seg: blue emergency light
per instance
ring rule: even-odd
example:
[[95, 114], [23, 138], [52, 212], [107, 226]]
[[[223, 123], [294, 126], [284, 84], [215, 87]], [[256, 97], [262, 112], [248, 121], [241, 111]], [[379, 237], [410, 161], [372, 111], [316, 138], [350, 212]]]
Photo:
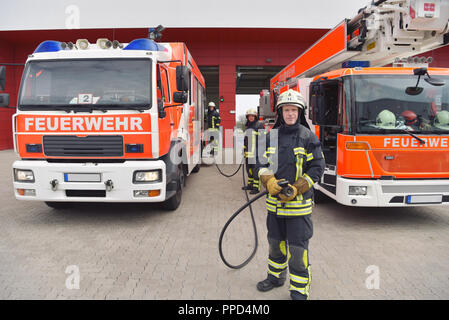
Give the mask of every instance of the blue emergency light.
[[370, 62], [368, 61], [346, 61], [342, 63], [342, 68], [349, 68], [362, 67], [362, 68], [366, 67], [370, 67]]
[[142, 38], [140, 39], [136, 39], [130, 42], [123, 50], [136, 50], [155, 51], [164, 51], [165, 49], [164, 47], [158, 44], [152, 40], [146, 38]]
[[62, 46], [61, 42], [58, 41], [48, 40], [39, 44], [35, 50], [34, 53], [51, 52], [56, 52], [62, 50], [64, 50]]
[[144, 148], [143, 144], [126, 144], [125, 147], [126, 152], [129, 153], [143, 153], [144, 149]]

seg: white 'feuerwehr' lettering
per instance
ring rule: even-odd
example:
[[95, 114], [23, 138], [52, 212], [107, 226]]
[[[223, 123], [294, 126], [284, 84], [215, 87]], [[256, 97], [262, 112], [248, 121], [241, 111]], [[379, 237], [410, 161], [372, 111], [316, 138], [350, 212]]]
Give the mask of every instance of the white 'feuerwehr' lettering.
[[121, 119], [120, 117], [47, 117], [31, 117], [24, 120], [25, 131], [70, 131], [74, 132], [87, 131], [143, 131], [142, 122], [142, 118], [138, 117], [125, 117]]
[[36, 120], [36, 131], [41, 131], [45, 130], [45, 119], [43, 118], [39, 118], [37, 119]]
[[449, 137], [420, 137], [420, 139], [424, 140], [426, 144], [421, 144], [418, 140], [412, 137], [400, 137], [402, 138], [397, 137], [393, 138], [387, 137], [384, 140], [384, 147], [399, 148], [449, 148]]
[[106, 130], [110, 130], [108, 131], [114, 130], [113, 124], [114, 118], [110, 117], [103, 117], [103, 129]]
[[61, 119], [60, 117], [60, 130], [65, 131], [71, 131], [70, 122], [70, 118], [66, 117], [62, 117]]

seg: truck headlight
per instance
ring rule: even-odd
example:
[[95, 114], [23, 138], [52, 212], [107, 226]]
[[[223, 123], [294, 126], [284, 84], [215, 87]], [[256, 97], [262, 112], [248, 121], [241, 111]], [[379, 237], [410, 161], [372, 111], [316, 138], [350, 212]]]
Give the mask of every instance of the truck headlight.
[[32, 171], [31, 170], [15, 169], [14, 170], [14, 180], [17, 182], [35, 182], [34, 175]]
[[349, 186], [349, 195], [367, 195], [367, 186]]
[[162, 172], [159, 168], [158, 170], [139, 171], [135, 171], [133, 175], [133, 183], [140, 183], [157, 182], [161, 182], [162, 180]]

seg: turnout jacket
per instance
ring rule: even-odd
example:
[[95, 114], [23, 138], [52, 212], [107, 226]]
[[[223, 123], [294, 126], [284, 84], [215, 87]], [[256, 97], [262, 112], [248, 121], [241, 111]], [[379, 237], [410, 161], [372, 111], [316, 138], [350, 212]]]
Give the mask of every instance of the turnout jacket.
[[267, 212], [278, 216], [289, 217], [301, 216], [311, 214], [312, 210], [313, 184], [319, 181], [324, 171], [325, 163], [320, 142], [314, 133], [300, 123], [291, 126], [287, 126], [283, 124], [277, 129], [278, 137], [277, 141], [270, 141], [274, 131], [272, 131], [267, 135], [265, 159], [265, 165], [258, 160], [255, 169], [255, 173], [258, 178], [259, 172], [263, 167], [267, 167], [272, 170], [276, 179], [286, 179], [291, 185], [302, 176], [307, 180], [311, 188], [303, 194], [300, 194], [292, 200], [284, 203], [281, 202], [278, 196], [267, 195], [266, 202]]
[[213, 111], [208, 111], [207, 116], [207, 123], [208, 129], [218, 129], [221, 121], [219, 113], [214, 109]]
[[263, 129], [264, 135], [265, 133], [264, 129], [265, 130], [264, 126], [261, 122], [256, 120], [257, 121], [250, 122], [248, 121], [246, 125], [247, 128], [245, 133], [244, 142], [244, 154], [245, 158], [252, 158], [257, 157], [258, 153], [258, 148], [257, 148], [259, 137]]

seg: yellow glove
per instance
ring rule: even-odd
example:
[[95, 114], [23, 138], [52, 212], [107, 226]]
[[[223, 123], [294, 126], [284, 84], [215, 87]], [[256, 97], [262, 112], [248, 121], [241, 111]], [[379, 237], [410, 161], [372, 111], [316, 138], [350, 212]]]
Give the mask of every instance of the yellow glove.
[[288, 184], [288, 186], [292, 188], [294, 192], [292, 193], [294, 194], [289, 197], [288, 197], [281, 193], [279, 193], [279, 197], [281, 200], [281, 202], [285, 202], [293, 200], [298, 194], [298, 190], [297, 189], [294, 185]]
[[301, 177], [293, 184], [297, 190], [298, 194], [303, 194], [308, 191], [311, 187], [311, 186], [306, 178], [302, 177]]
[[274, 196], [278, 194], [282, 189], [283, 188], [278, 185], [278, 182], [284, 180], [277, 180], [273, 175], [269, 177], [263, 176], [261, 176], [261, 182], [262, 180], [267, 178], [269, 179], [265, 180], [266, 182], [264, 185], [269, 193], [270, 195]]

